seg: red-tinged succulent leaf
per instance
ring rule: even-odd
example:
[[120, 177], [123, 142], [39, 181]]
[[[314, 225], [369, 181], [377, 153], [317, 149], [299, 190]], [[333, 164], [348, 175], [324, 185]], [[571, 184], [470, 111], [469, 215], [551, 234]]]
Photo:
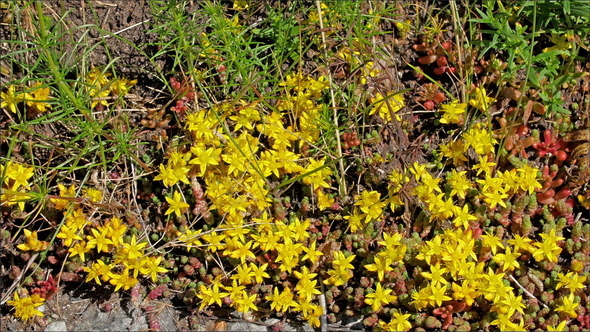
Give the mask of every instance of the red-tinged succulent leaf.
[[439, 76], [444, 74], [446, 71], [447, 67], [443, 66], [442, 67], [438, 67], [433, 70], [433, 72], [434, 74]]
[[443, 48], [444, 49], [447, 51], [451, 50], [452, 46], [453, 48], [453, 43], [450, 41], [446, 41], [441, 44], [441, 45]]
[[539, 203], [547, 205], [555, 202], [555, 200], [553, 197], [549, 197], [544, 194], [546, 193], [540, 193], [538, 194], [537, 195], [537, 200]]
[[441, 92], [436, 92], [433, 97], [433, 101], [437, 104], [443, 103], [446, 99], [446, 96]]
[[423, 56], [419, 58], [418, 57], [418, 62], [423, 65], [428, 65], [433, 63], [437, 60], [438, 56], [439, 55], [426, 55], [428, 56]]
[[570, 196], [572, 192], [569, 188], [564, 188], [559, 191], [559, 192], [555, 194], [554, 199], [557, 200], [561, 200], [566, 198]]

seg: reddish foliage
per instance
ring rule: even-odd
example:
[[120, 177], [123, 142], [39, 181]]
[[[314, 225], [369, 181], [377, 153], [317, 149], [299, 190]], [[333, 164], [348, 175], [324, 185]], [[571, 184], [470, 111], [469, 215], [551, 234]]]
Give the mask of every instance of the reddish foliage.
[[360, 145], [360, 141], [356, 132], [352, 131], [350, 132], [346, 132], [342, 134], [342, 146], [344, 149], [348, 149]]
[[167, 285], [160, 285], [156, 287], [148, 293], [148, 299], [151, 300], [155, 300], [161, 297], [163, 294], [167, 289]]
[[542, 204], [552, 204], [556, 202], [567, 198], [571, 195], [572, 191], [568, 188], [563, 188], [556, 193], [556, 189], [564, 183], [564, 178], [556, 178], [559, 173], [555, 170], [551, 170], [549, 166], [545, 165], [542, 170], [542, 178], [543, 176], [542, 188], [538, 190], [537, 197], [538, 202]]
[[49, 275], [49, 276], [46, 281], [37, 281], [37, 286], [40, 286], [31, 290], [31, 293], [35, 294], [39, 294], [42, 298], [47, 299], [45, 300], [50, 299], [53, 295], [57, 293], [58, 289], [57, 287], [57, 283], [54, 279], [52, 275]]
[[567, 144], [563, 139], [556, 139], [554, 133], [550, 129], [546, 129], [543, 133], [543, 142], [537, 142], [532, 145], [533, 148], [537, 150], [537, 155], [540, 157], [549, 156], [547, 157], [555, 156], [560, 163], [567, 159], [568, 156], [566, 152]]
[[448, 301], [446, 305], [442, 307], [433, 309], [433, 314], [438, 317], [444, 319], [442, 329], [446, 329], [452, 324], [453, 320], [452, 314], [461, 312], [464, 310], [470, 310], [471, 307], [463, 302], [452, 300], [453, 301]]
[[590, 315], [586, 314], [582, 314], [584, 315], [577, 315], [579, 316], [575, 319], [579, 322], [580, 322], [580, 327], [582, 330], [586, 329], [590, 329]]

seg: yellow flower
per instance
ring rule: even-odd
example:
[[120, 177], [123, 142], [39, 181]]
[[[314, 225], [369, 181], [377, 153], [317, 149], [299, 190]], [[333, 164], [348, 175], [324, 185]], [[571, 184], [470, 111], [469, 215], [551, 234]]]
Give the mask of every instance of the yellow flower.
[[71, 246], [73, 240], [82, 240], [81, 236], [77, 234], [77, 230], [74, 227], [76, 226], [70, 226], [66, 224], [61, 226], [60, 231], [57, 235], [57, 237], [63, 239], [63, 244], [67, 247]]
[[560, 280], [555, 289], [559, 289], [562, 287], [569, 288], [573, 293], [579, 289], [583, 289], [585, 287], [584, 284], [588, 276], [582, 276], [578, 275], [573, 272], [569, 272], [565, 275], [562, 273], [558, 273], [558, 279]]
[[502, 266], [502, 270], [505, 271], [512, 271], [516, 268], [519, 268], [519, 263], [517, 260], [518, 257], [520, 257], [520, 253], [516, 252], [512, 254], [510, 246], [505, 250], [505, 254], [497, 254], [492, 257], [492, 258], [497, 264], [501, 264]]
[[87, 247], [85, 242], [84, 241], [76, 243], [72, 248], [71, 246], [68, 250], [70, 253], [70, 257], [73, 257], [77, 255], [80, 257], [81, 261], [85, 261], [85, 254], [91, 250]]
[[249, 312], [251, 310], [257, 311], [258, 309], [256, 305], [254, 304], [257, 298], [257, 294], [253, 294], [249, 296], [249, 295], [246, 291], [242, 291], [242, 297], [235, 302], [236, 304], [236, 310], [240, 312], [245, 313]]
[[373, 312], [378, 311], [381, 307], [395, 301], [398, 297], [394, 295], [391, 295], [392, 291], [391, 289], [384, 289], [379, 281], [377, 282], [375, 292], [366, 295], [365, 302], [366, 304], [371, 305]]
[[524, 308], [526, 307], [524, 303], [521, 295], [517, 296], [515, 296], [513, 292], [508, 292], [503, 298], [501, 302], [501, 303], [505, 305], [505, 307], [504, 307], [508, 314], [508, 316], [512, 316], [513, 315], [515, 311], [517, 311], [524, 315], [523, 307]]
[[13, 113], [17, 113], [17, 104], [24, 100], [22, 93], [15, 93], [15, 85], [10, 85], [6, 92], [0, 92], [0, 107], [10, 110]]
[[566, 329], [568, 321], [566, 320], [565, 320], [561, 322], [555, 327], [547, 325], [547, 331], [566, 331]]
[[219, 148], [216, 149], [212, 147], [205, 149], [205, 147], [199, 146], [191, 146], [191, 151], [195, 157], [189, 161], [189, 164], [194, 165], [199, 165], [200, 169], [200, 176], [204, 175], [208, 165], [218, 165], [220, 160], [220, 155], [222, 150]]
[[84, 267], [84, 270], [89, 273], [86, 278], [86, 282], [93, 280], [101, 286], [101, 280], [106, 282], [110, 280], [113, 274], [111, 271], [111, 265], [106, 265], [102, 260], [98, 260], [92, 264], [91, 267]]
[[138, 280], [135, 278], [130, 276], [128, 271], [130, 270], [126, 269], [121, 273], [123, 274], [112, 274], [111, 277], [110, 283], [115, 286], [115, 292], [122, 288], [125, 290], [127, 290], [133, 287], [137, 284]]
[[86, 246], [91, 249], [96, 247], [98, 252], [108, 252], [113, 244], [112, 240], [108, 238], [108, 229], [105, 227], [99, 227], [98, 229], [92, 228], [91, 231], [93, 235], [88, 235], [87, 238], [88, 242]]
[[172, 186], [178, 182], [179, 180], [173, 167], [169, 164], [165, 166], [164, 164], [160, 164], [159, 166], [160, 172], [154, 179], [154, 181], [162, 181], [165, 186], [167, 187]]
[[317, 202], [318, 208], [322, 211], [330, 207], [334, 204], [335, 200], [336, 199], [332, 198], [324, 193], [321, 189], [322, 188], [318, 188], [316, 191], [317, 196]]
[[20, 298], [17, 292], [15, 292], [12, 301], [7, 301], [8, 304], [14, 307], [15, 311], [15, 316], [25, 321], [36, 316], [42, 317], [45, 315], [36, 308], [44, 304], [45, 299], [41, 298], [39, 294], [34, 294], [29, 297]]
[[249, 5], [248, 1], [244, 0], [234, 0], [233, 3], [232, 8], [240, 11], [249, 8]]
[[380, 326], [386, 331], [408, 331], [412, 328], [412, 324], [407, 320], [412, 314], [404, 314], [400, 313], [397, 309], [394, 309], [393, 317], [389, 323], [387, 323], [380, 321]]
[[175, 213], [179, 218], [185, 210], [189, 208], [189, 204], [185, 203], [183, 198], [182, 197], [179, 192], [175, 191], [173, 195], [173, 198], [167, 197], [166, 196], [166, 200], [170, 205], [170, 206], [165, 213], [165, 215], [170, 215], [168, 214]]
[[152, 282], [156, 282], [158, 273], [164, 273], [169, 271], [166, 268], [159, 266], [162, 260], [162, 256], [158, 257], [153, 256], [142, 259], [141, 273], [147, 276], [151, 276]]
[[430, 290], [431, 294], [428, 298], [429, 301], [430, 299], [430, 303], [436, 303], [436, 305], [440, 307], [441, 306], [443, 301], [453, 300], [452, 299], [451, 297], [445, 295], [447, 288], [448, 284], [442, 285], [441, 284], [439, 288], [436, 284], [430, 284]]
[[425, 278], [431, 281], [431, 286], [435, 286], [439, 284], [448, 284], [448, 281], [442, 276], [448, 272], [448, 269], [443, 267], [442, 269], [440, 266], [440, 262], [437, 262], [436, 265], [430, 265], [430, 271], [432, 272], [422, 272], [421, 275]]
[[[370, 101], [373, 105], [368, 115], [372, 115], [378, 113], [381, 118], [387, 123], [391, 122], [393, 118], [393, 114], [397, 113], [400, 110], [405, 106], [405, 102], [402, 94], [398, 92], [392, 92], [385, 97], [381, 93], [377, 92], [374, 97], [370, 98]], [[401, 117], [396, 114], [396, 120], [401, 122]]]
[[254, 277], [256, 273], [256, 272], [252, 271], [254, 265], [248, 265], [245, 263], [241, 263], [243, 264], [238, 265], [236, 271], [237, 272], [230, 277], [233, 280], [237, 280], [240, 285], [244, 285], [251, 284], [253, 281], [252, 277]]
[[229, 255], [231, 257], [236, 259], [240, 259], [240, 262], [243, 263], [249, 258], [255, 259], [257, 257], [256, 256], [251, 250], [253, 242], [251, 241], [245, 242], [247, 243], [242, 243], [241, 241], [237, 241], [237, 245], [235, 249], [236, 250], [231, 251]]
[[290, 288], [286, 287], [280, 294], [278, 289], [275, 285], [272, 296], [271, 294], [264, 299], [271, 301], [271, 309], [281, 312], [285, 312], [291, 307], [297, 307], [297, 302], [293, 300], [293, 295]]
[[472, 305], [479, 294], [475, 285], [471, 284], [466, 280], [463, 280], [461, 285], [454, 283], [451, 285], [453, 293], [453, 297], [455, 300], [459, 300], [463, 299], [466, 304], [470, 306]]
[[147, 244], [147, 242], [145, 242], [137, 243], [135, 234], [133, 235], [130, 241], [130, 243], [123, 243], [123, 248], [128, 260], [138, 259], [143, 257], [144, 255], [143, 249]]
[[469, 222], [473, 220], [473, 221], [479, 219], [469, 213], [469, 209], [467, 204], [465, 204], [462, 209], [456, 206], [454, 206], [454, 210], [455, 218], [452, 223], [457, 227], [463, 226], [465, 230], [469, 228]]
[[93, 188], [89, 188], [84, 190], [84, 197], [88, 198], [91, 202], [93, 202], [97, 203], [101, 202], [103, 195], [102, 191]]
[[366, 221], [374, 220], [379, 218], [383, 211], [383, 209], [387, 204], [387, 202], [380, 202], [380, 193], [376, 191], [369, 191], [365, 190], [359, 195], [355, 197], [356, 201], [354, 205], [359, 207], [362, 212], [366, 214]]
[[[67, 198], [74, 198], [76, 195], [76, 189], [73, 184], [68, 188], [67, 188], [62, 184], [58, 184], [59, 191], [60, 193], [60, 197]], [[71, 205], [72, 205], [73, 201], [71, 200], [59, 198], [50, 198], [50, 200], [54, 205], [55, 208], [59, 210], [63, 210]]]
[[504, 247], [500, 238], [499, 239], [496, 235], [490, 234], [487, 233], [481, 236], [482, 242], [482, 246], [488, 248], [491, 250], [492, 254], [496, 255], [497, 249], [498, 247], [503, 249]]
[[456, 99], [449, 104], [445, 104], [441, 105], [441, 110], [443, 114], [440, 120], [440, 123], [447, 124], [462, 124], [464, 120], [463, 112], [464, 113], [468, 104], [464, 103], [459, 103]]
[[120, 96], [120, 97], [125, 96], [130, 88], [134, 86], [137, 82], [137, 80], [117, 79], [116, 79], [111, 82], [110, 89], [114, 94]]
[[365, 220], [367, 220], [367, 215], [363, 213], [359, 213], [358, 209], [355, 208], [352, 215], [344, 216], [344, 219], [348, 221], [350, 229], [353, 233], [360, 229], [363, 229], [363, 225]]
[[565, 313], [568, 317], [572, 318], [576, 318], [577, 316], [576, 310], [580, 304], [575, 302], [573, 293], [570, 293], [568, 297], [564, 297], [562, 300], [562, 305], [558, 306], [555, 310], [559, 312]]
[[514, 252], [520, 252], [527, 251], [532, 252], [535, 250], [533, 246], [530, 243], [533, 241], [527, 237], [523, 237], [519, 234], [515, 234], [513, 239], [508, 240], [508, 243], [514, 247]]
[[494, 152], [494, 146], [498, 141], [492, 136], [492, 132], [483, 127], [482, 123], [477, 123], [462, 135], [464, 140], [467, 144], [466, 148], [472, 147], [478, 155], [486, 155], [490, 154]]
[[268, 265], [268, 263], [262, 264], [261, 266], [257, 266], [253, 263], [251, 261], [250, 266], [253, 276], [255, 280], [257, 284], [258, 282], [259, 284], [263, 282], [263, 278], [270, 278], [270, 276], [266, 271], [266, 269]]
[[313, 264], [319, 260], [319, 256], [321, 256], [324, 254], [320, 251], [316, 250], [316, 243], [314, 240], [309, 247], [305, 246], [301, 248], [305, 251], [306, 254], [302, 257], [301, 261], [308, 260]]
[[562, 250], [557, 244], [557, 242], [562, 240], [565, 238], [556, 236], [555, 229], [551, 229], [550, 234], [541, 233], [540, 235], [543, 239], [543, 241], [534, 243], [537, 248], [533, 251], [533, 256], [537, 261], [541, 261], [545, 257], [548, 261], [556, 263], [558, 261], [558, 257]]
[[40, 87], [43, 83], [38, 82], [33, 85], [32, 89], [35, 89], [31, 92], [30, 96], [26, 102], [27, 106], [33, 107], [40, 112], [45, 112], [47, 108], [51, 108], [51, 105], [46, 102], [51, 98], [49, 97], [50, 91], [50, 87], [43, 87], [45, 88]]
[[382, 256], [377, 256], [373, 259], [375, 260], [373, 264], [367, 264], [363, 266], [369, 271], [375, 272], [376, 271], [378, 275], [378, 281], [382, 281], [384, 277], [384, 274], [389, 271], [393, 271], [393, 267], [390, 265], [394, 262], [391, 258]]
[[37, 237], [37, 232], [32, 232], [26, 229], [24, 229], [24, 231], [26, 239], [26, 243], [21, 244], [16, 247], [19, 249], [25, 251], [42, 251], [46, 249], [49, 244], [48, 242], [44, 241], [39, 241]]
[[[7, 163], [5, 175], [6, 174], [5, 184], [8, 184], [10, 182], [7, 180], [12, 180], [15, 182], [11, 185], [15, 190], [21, 186], [26, 188], [29, 184], [28, 180], [33, 176], [34, 172], [34, 167], [26, 167], [18, 163], [14, 163], [10, 161]], [[0, 171], [2, 171], [1, 167]]]
[[303, 178], [303, 183], [307, 185], [311, 185], [314, 190], [319, 187], [328, 188], [331, 186], [325, 181], [333, 174], [329, 167], [325, 165], [325, 159], [318, 160], [310, 159], [310, 163], [302, 172], [307, 175]]
[[487, 111], [492, 104], [496, 101], [494, 98], [490, 97], [487, 96], [487, 93], [484, 87], [476, 87], [473, 93], [475, 98], [469, 100], [469, 105], [478, 109], [483, 112]]

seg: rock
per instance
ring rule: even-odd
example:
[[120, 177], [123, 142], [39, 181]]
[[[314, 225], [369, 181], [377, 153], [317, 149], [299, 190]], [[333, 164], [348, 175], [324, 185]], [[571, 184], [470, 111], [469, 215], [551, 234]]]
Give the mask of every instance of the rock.
[[141, 310], [132, 306], [131, 304], [123, 305], [121, 308], [117, 302], [111, 311], [107, 312], [103, 312], [95, 305], [89, 305], [76, 322], [72, 330], [79, 331], [83, 330], [88, 331], [133, 331], [148, 330], [148, 326], [145, 315], [142, 315]]
[[243, 331], [262, 332], [267, 332], [268, 330], [266, 326], [252, 323], [250, 323], [243, 321], [245, 322], [232, 322], [227, 324], [227, 330], [225, 331]]
[[65, 321], [56, 321], [51, 323], [43, 330], [46, 332], [52, 331], [57, 332], [67, 332], [67, 329]]

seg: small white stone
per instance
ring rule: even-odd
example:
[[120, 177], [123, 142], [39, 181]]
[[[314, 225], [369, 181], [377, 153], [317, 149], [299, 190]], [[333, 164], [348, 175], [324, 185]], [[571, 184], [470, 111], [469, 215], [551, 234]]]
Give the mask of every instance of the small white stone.
[[56, 321], [51, 323], [43, 330], [46, 332], [52, 331], [55, 332], [67, 332], [67, 330], [66, 323], [63, 321]]

